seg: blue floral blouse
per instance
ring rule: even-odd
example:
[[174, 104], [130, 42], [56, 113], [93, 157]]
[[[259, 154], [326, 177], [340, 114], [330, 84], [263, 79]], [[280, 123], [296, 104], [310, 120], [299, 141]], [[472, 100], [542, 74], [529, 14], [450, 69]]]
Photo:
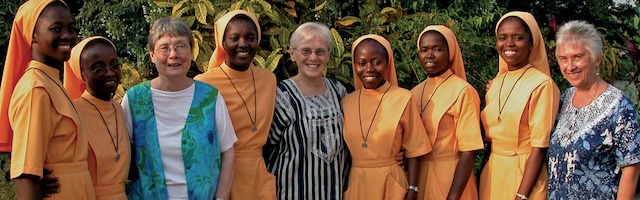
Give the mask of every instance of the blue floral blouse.
[[577, 90], [573, 87], [566, 90], [561, 99], [561, 106], [555, 129], [552, 134], [548, 154], [548, 197], [553, 200], [570, 199], [615, 199], [618, 191], [618, 187], [621, 176], [621, 168], [627, 166], [635, 164], [640, 162], [640, 135], [638, 129], [637, 118], [634, 107], [628, 98], [618, 89], [609, 85], [605, 92], [588, 105], [580, 108], [573, 106], [572, 100]]

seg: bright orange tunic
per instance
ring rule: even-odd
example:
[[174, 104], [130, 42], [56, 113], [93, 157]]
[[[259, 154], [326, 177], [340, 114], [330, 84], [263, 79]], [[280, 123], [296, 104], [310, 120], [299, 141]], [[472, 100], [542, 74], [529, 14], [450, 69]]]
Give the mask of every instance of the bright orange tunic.
[[[275, 177], [267, 171], [265, 162], [262, 156], [262, 149], [266, 142], [273, 117], [275, 102], [276, 80], [275, 75], [268, 70], [253, 66], [244, 71], [234, 70], [223, 63], [220, 67], [211, 68], [206, 72], [193, 78], [215, 86], [223, 97], [227, 106], [238, 140], [234, 145], [235, 154], [233, 183], [231, 189], [231, 199], [275, 199]], [[252, 131], [252, 122], [251, 118], [256, 122], [257, 133]], [[254, 93], [254, 82], [252, 74], [255, 78], [255, 96]], [[238, 91], [242, 97], [238, 96]]]
[[[486, 96], [487, 105], [480, 115], [485, 131], [486, 138], [492, 143], [490, 157], [482, 172], [480, 180], [480, 199], [513, 199], [520, 185], [528, 158], [533, 147], [542, 148], [548, 147], [550, 135], [559, 105], [559, 91], [550, 77], [530, 65], [528, 65], [520, 69], [500, 74], [495, 78]], [[546, 164], [544, 164], [539, 177], [527, 199], [547, 199], [547, 175]], [[499, 106], [505, 106], [500, 115]], [[501, 94], [499, 89], [502, 86]]]
[[53, 195], [50, 199], [95, 199], [95, 195], [90, 174], [87, 166], [88, 140], [81, 125], [81, 120], [72, 103], [68, 98], [59, 78], [60, 71], [37, 61], [31, 61], [27, 70], [17, 84], [10, 102], [9, 119], [15, 134], [13, 138], [13, 147], [11, 161], [11, 178], [15, 178], [23, 174], [29, 174], [42, 177], [43, 167], [53, 171], [52, 176], [57, 177], [60, 184], [60, 192]]
[[[118, 200], [127, 199], [124, 189], [129, 170], [131, 157], [130, 152], [130, 144], [129, 135], [125, 124], [123, 112], [121, 106], [117, 103], [112, 101], [108, 102], [98, 99], [85, 91], [80, 98], [75, 100], [74, 103], [85, 125], [83, 126], [88, 136], [89, 146], [88, 164], [96, 195], [98, 200]], [[119, 160], [115, 159], [116, 154], [114, 142], [118, 148]], [[107, 131], [107, 125], [108, 127], [111, 132]], [[103, 123], [103, 119], [106, 124]]]
[[[352, 165], [349, 176], [347, 189], [344, 195], [344, 199], [403, 199], [407, 191], [408, 182], [404, 170], [396, 163], [395, 156], [404, 148], [406, 158], [414, 158], [429, 153], [432, 149], [420, 119], [419, 113], [410, 92], [387, 82], [377, 89], [360, 89], [344, 97], [342, 101], [345, 120], [343, 133], [345, 141], [350, 151], [352, 159]], [[363, 148], [364, 138], [366, 138], [367, 147]], [[379, 109], [375, 115], [376, 107], [380, 102]], [[387, 88], [389, 88], [387, 94], [382, 97]], [[371, 124], [370, 132], [366, 132]], [[360, 112], [363, 118], [358, 117]]]
[[[418, 199], [440, 200], [446, 199], [453, 181], [460, 151], [472, 151], [484, 148], [480, 127], [480, 102], [478, 94], [474, 88], [468, 83], [448, 70], [437, 77], [428, 78], [412, 89], [413, 96], [421, 112], [422, 120], [433, 148], [431, 153], [421, 158], [419, 183], [418, 187], [424, 192], [418, 192]], [[472, 174], [460, 199], [473, 200], [478, 198], [475, 176]], [[439, 88], [434, 93], [435, 87]]]

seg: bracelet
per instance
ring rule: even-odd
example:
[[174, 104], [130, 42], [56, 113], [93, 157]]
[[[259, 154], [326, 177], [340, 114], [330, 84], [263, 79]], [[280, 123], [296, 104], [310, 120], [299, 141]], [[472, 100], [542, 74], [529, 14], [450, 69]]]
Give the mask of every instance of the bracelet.
[[523, 195], [524, 194], [517, 193], [516, 196], [517, 197], [523, 200], [527, 200], [528, 199], [527, 196]]
[[419, 190], [417, 186], [414, 186], [410, 185], [410, 187], [409, 185], [407, 189], [410, 190], [412, 190], [416, 192], [417, 194], [419, 191]]

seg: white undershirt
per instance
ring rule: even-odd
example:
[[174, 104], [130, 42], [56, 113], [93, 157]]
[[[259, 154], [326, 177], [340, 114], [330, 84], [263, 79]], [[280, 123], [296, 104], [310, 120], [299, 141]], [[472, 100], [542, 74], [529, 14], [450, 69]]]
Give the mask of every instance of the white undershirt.
[[[154, 107], [154, 112], [157, 125], [157, 131], [162, 161], [169, 199], [188, 199], [188, 194], [186, 184], [186, 178], [181, 149], [181, 143], [182, 133], [195, 91], [195, 84], [183, 90], [174, 92], [164, 91], [151, 88], [152, 100]], [[221, 153], [229, 150], [237, 140], [237, 138], [230, 119], [226, 105], [222, 96], [218, 92], [217, 96], [215, 112], [215, 121], [217, 129], [217, 134]], [[129, 133], [132, 139], [132, 119], [126, 93], [121, 103], [126, 118], [127, 126]]]

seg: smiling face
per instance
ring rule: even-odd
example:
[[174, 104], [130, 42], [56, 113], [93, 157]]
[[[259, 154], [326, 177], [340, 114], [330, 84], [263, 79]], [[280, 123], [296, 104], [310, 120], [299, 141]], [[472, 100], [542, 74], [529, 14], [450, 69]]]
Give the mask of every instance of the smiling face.
[[573, 86], [580, 89], [584, 89], [588, 90], [593, 83], [598, 80], [596, 72], [597, 72], [597, 67], [601, 64], [601, 59], [592, 58], [591, 53], [586, 49], [584, 44], [580, 40], [575, 42], [566, 42], [559, 45], [557, 51], [556, 55], [561, 72], [565, 79]]
[[329, 52], [326, 41], [323, 41], [322, 37], [317, 34], [312, 33], [308, 37], [304, 38], [297, 43], [295, 50], [290, 48], [289, 53], [291, 54], [291, 58], [298, 68], [298, 74], [304, 77], [309, 78], [318, 78], [323, 76], [323, 72], [326, 68], [329, 61]]
[[439, 75], [443, 73], [449, 69], [449, 51], [447, 42], [443, 35], [435, 31], [428, 31], [420, 38], [419, 49], [419, 58], [423, 68], [427, 73], [429, 77], [434, 77]]
[[61, 67], [63, 62], [69, 60], [71, 49], [76, 41], [77, 34], [74, 25], [73, 26], [74, 21], [68, 8], [60, 3], [50, 3], [43, 11], [39, 17], [34, 30], [32, 46], [33, 58], [34, 59], [53, 67]]
[[190, 67], [192, 57], [192, 53], [188, 38], [183, 36], [178, 36], [176, 37], [165, 34], [160, 37], [154, 44], [154, 49], [150, 53], [151, 60], [155, 65], [160, 76], [169, 77], [167, 78], [185, 77]]
[[87, 83], [87, 91], [94, 96], [103, 100], [111, 100], [111, 94], [115, 92], [120, 82], [121, 77], [120, 64], [118, 60], [116, 50], [109, 44], [106, 41], [102, 42], [95, 41], [96, 43], [87, 45], [84, 49], [80, 57], [81, 71], [83, 80]]
[[496, 47], [500, 56], [502, 57], [507, 64], [510, 70], [517, 70], [529, 64], [529, 56], [533, 42], [531, 32], [526, 28], [526, 24], [520, 19], [516, 17], [508, 17], [502, 21], [497, 30]]
[[250, 18], [243, 15], [238, 15], [229, 22], [225, 30], [223, 42], [223, 47], [227, 55], [225, 63], [233, 69], [241, 71], [248, 69], [255, 56], [258, 43], [258, 35], [256, 26]]
[[364, 88], [369, 89], [375, 89], [384, 84], [387, 71], [388, 63], [388, 54], [385, 48], [381, 44], [376, 41], [371, 39], [368, 39], [361, 42], [356, 48], [353, 55], [354, 59], [355, 71], [363, 85]]

